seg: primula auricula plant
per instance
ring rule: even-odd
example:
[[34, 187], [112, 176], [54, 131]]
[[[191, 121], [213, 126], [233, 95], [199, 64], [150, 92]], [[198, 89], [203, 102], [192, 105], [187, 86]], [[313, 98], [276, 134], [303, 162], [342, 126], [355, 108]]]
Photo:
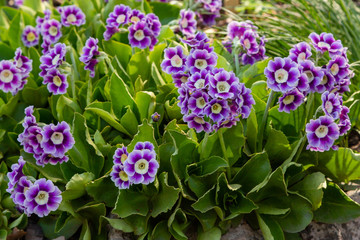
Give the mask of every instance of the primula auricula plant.
[[[346, 147], [347, 131], [359, 121], [356, 115], [358, 92], [349, 97], [351, 73], [345, 47], [329, 33], [311, 34], [311, 42], [296, 43], [286, 58], [266, 57], [265, 47], [274, 45], [274, 37], [267, 42], [253, 21], [232, 22], [219, 31], [206, 35], [203, 26], [220, 18], [221, 0], [174, 1], [66, 1], [55, 8], [51, 2], [26, 0], [19, 5], [19, 9], [1, 8], [6, 24], [1, 26], [0, 52], [4, 53], [0, 66], [0, 209], [0, 228], [10, 235], [14, 227], [26, 230], [27, 219], [41, 226], [45, 238], [107, 239], [109, 227], [133, 234], [142, 239], [183, 239], [194, 230], [200, 239], [218, 239], [233, 224], [241, 219], [259, 226], [265, 236], [274, 239], [284, 239], [284, 232], [300, 232], [313, 220], [330, 223], [347, 221], [360, 215], [360, 207], [344, 194], [341, 184], [360, 179], [359, 166], [360, 156]], [[222, 33], [228, 31], [224, 42], [218, 41]], [[332, 208], [334, 201], [344, 207]], [[269, 29], [260, 29], [266, 36]]]

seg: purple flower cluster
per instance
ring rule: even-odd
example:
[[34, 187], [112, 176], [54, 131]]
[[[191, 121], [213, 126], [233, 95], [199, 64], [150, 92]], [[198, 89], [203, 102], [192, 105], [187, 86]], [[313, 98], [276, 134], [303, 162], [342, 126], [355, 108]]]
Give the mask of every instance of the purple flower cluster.
[[183, 41], [191, 47], [190, 55], [186, 56], [180, 46], [165, 49], [164, 54], [164, 59], [161, 65], [162, 69], [167, 73], [172, 75], [175, 85], [179, 90], [178, 104], [181, 108], [181, 113], [184, 115], [183, 120], [188, 123], [189, 128], [193, 128], [198, 132], [204, 131], [208, 133], [223, 127], [230, 127], [236, 124], [239, 119], [239, 115], [246, 119], [249, 116], [252, 106], [255, 102], [251, 94], [251, 90], [245, 87], [238, 79], [233, 72], [228, 72], [223, 69], [219, 69], [215, 68], [217, 61], [217, 56], [212, 47], [207, 43], [209, 40], [205, 34], [199, 32], [191, 38]]
[[[321, 107], [325, 115], [315, 120], [311, 120], [306, 126], [307, 137], [309, 142], [308, 149], [315, 151], [327, 151], [334, 147], [335, 140], [340, 136], [345, 134], [350, 128], [350, 121], [348, 115], [349, 108], [343, 106], [342, 95], [345, 91], [349, 91], [350, 78], [354, 77], [350, 68], [346, 54], [347, 49], [343, 47], [340, 40], [335, 40], [332, 34], [324, 33], [319, 35], [315, 33], [311, 33], [309, 37], [318, 57], [323, 57], [328, 63], [321, 67], [316, 66], [317, 63], [311, 59], [312, 53], [311, 45], [305, 42], [301, 42], [295, 45], [290, 51], [288, 57], [284, 58], [276, 58], [269, 62], [264, 72], [266, 76], [268, 87], [276, 92], [280, 92], [284, 95], [279, 98], [279, 111], [283, 111], [289, 113], [302, 104], [309, 93], [321, 93], [322, 106]], [[329, 52], [330, 59], [326, 59], [324, 52]]]
[[128, 152], [126, 147], [122, 147], [117, 149], [113, 157], [114, 161], [114, 166], [112, 171], [110, 175], [112, 180], [119, 189], [125, 189], [129, 188], [133, 184], [147, 184], [152, 183], [155, 179], [156, 174], [159, 167], [159, 164], [156, 159], [156, 155], [153, 144], [149, 142], [138, 142], [135, 146], [133, 151], [129, 153]]
[[0, 90], [7, 92], [11, 92], [14, 96], [19, 91], [23, 89], [25, 84], [27, 83], [27, 79], [32, 71], [32, 60], [23, 55], [22, 54], [21, 48], [18, 48], [15, 53], [15, 57], [14, 57], [13, 61], [9, 60], [4, 60], [0, 61]]
[[40, 63], [41, 61], [40, 67], [41, 71], [39, 75], [44, 79], [42, 84], [47, 84], [47, 88], [49, 92], [53, 93], [55, 95], [62, 94], [66, 93], [68, 87], [68, 83], [65, 74], [62, 74], [59, 70], [60, 65], [65, 61], [66, 45], [62, 43], [56, 43], [47, 53], [40, 57]]
[[67, 162], [68, 158], [65, 154], [68, 150], [72, 148], [75, 142], [73, 137], [70, 131], [69, 125], [65, 122], [58, 123], [57, 125], [52, 124], [46, 125], [42, 128], [37, 124], [36, 119], [33, 114], [33, 106], [30, 106], [25, 109], [25, 116], [23, 124], [24, 130], [18, 137], [18, 140], [23, 147], [25, 152], [32, 154], [36, 160], [37, 165], [43, 166], [49, 163], [55, 165], [58, 163]]
[[239, 58], [242, 64], [245, 65], [249, 64], [251, 65], [259, 61], [263, 60], [267, 58], [265, 54], [266, 50], [265, 48], [265, 44], [267, 41], [264, 36], [260, 38], [257, 32], [257, 27], [250, 21], [241, 22], [233, 21], [227, 26], [228, 40], [223, 42], [223, 44], [229, 52], [235, 51], [234, 54], [239, 54]]
[[33, 182], [26, 176], [23, 173], [22, 169], [26, 162], [20, 157], [17, 164], [13, 164], [11, 167], [12, 171], [7, 174], [9, 181], [7, 190], [11, 195], [13, 201], [19, 210], [23, 212], [29, 216], [33, 213], [40, 217], [46, 216], [52, 211], [57, 210], [62, 200], [61, 192], [58, 187], [54, 185], [52, 181], [42, 178]]
[[95, 75], [95, 67], [98, 62], [99, 62], [96, 57], [99, 55], [100, 55], [100, 53], [98, 49], [98, 39], [95, 39], [91, 37], [86, 41], [84, 48], [83, 46], [83, 53], [80, 58], [80, 61], [84, 63], [85, 65], [85, 70], [89, 70], [90, 72], [90, 77], [94, 77]]
[[106, 30], [104, 33], [104, 39], [109, 40], [115, 33], [119, 32], [121, 28], [128, 28], [129, 33], [128, 36], [129, 42], [132, 47], [137, 47], [141, 49], [144, 49], [148, 47], [151, 51], [155, 45], [158, 41], [157, 38], [160, 34], [161, 24], [158, 17], [152, 13], [146, 15], [136, 9], [132, 9], [128, 6], [121, 4], [115, 6], [114, 10], [109, 15], [106, 21]]

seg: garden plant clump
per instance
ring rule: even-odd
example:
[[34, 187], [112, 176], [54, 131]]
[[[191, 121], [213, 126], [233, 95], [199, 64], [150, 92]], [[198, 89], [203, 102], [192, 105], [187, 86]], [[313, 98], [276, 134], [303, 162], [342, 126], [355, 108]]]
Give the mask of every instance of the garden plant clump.
[[[50, 1], [25, 0], [14, 1], [14, 5], [0, 5], [0, 239], [13, 238], [26, 233], [29, 223], [40, 226], [44, 238], [51, 239], [63, 236], [67, 239], [108, 239], [110, 228], [131, 234], [137, 239], [219, 239], [232, 227], [245, 220], [254, 230], [260, 229], [265, 239], [293, 239], [313, 221], [328, 223], [345, 223], [360, 216], [360, 206], [346, 195], [346, 190], [360, 178], [360, 154], [348, 148], [348, 133], [359, 129], [359, 83], [352, 53], [336, 34], [329, 31], [310, 32], [302, 41], [288, 43], [287, 51], [272, 51], [282, 41], [266, 37], [274, 34], [273, 29], [260, 28], [255, 20], [240, 19], [227, 11], [219, 0], [174, 1], [116, 0], [66, 1], [59, 6]], [[218, 27], [216, 20], [224, 21], [226, 13], [235, 18]]]

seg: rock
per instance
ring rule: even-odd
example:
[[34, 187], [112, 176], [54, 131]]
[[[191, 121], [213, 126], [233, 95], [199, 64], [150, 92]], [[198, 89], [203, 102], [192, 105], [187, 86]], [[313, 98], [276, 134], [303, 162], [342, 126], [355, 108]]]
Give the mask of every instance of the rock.
[[236, 227], [232, 228], [224, 235], [223, 235], [221, 239], [224, 240], [262, 240], [263, 238], [260, 230], [256, 231], [253, 230], [246, 222], [242, 221], [241, 224]]
[[40, 226], [33, 223], [29, 223], [27, 229], [26, 228], [26, 233], [25, 240], [43, 240], [43, 235], [42, 230]]

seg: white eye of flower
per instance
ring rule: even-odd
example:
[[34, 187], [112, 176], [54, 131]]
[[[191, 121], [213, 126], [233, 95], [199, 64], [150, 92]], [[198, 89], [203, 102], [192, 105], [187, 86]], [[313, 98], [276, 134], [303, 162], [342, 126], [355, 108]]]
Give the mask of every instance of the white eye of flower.
[[250, 41], [248, 40], [250, 39], [245, 39], [244, 41], [244, 45], [246, 49], [250, 49], [251, 45]]
[[174, 67], [181, 67], [183, 65], [183, 61], [178, 55], [174, 55], [171, 59], [171, 65]]
[[305, 60], [306, 60], [306, 55], [303, 51], [303, 53], [301, 53], [298, 55], [297, 62], [299, 63]]
[[49, 196], [48, 192], [43, 191], [39, 191], [36, 197], [35, 198], [36, 203], [39, 205], [44, 205], [44, 204], [48, 203]]
[[335, 63], [331, 66], [330, 70], [331, 72], [334, 76], [338, 74], [339, 70], [339, 65], [336, 63]]
[[135, 164], [135, 172], [137, 172], [139, 174], [146, 174], [148, 171], [149, 165], [148, 161], [144, 159], [142, 159], [138, 160]]
[[145, 37], [143, 30], [137, 30], [134, 35], [134, 38], [138, 41], [140, 41], [144, 39]]
[[56, 145], [62, 144], [63, 142], [64, 137], [62, 133], [60, 132], [54, 132], [51, 137], [51, 141]]
[[52, 25], [49, 29], [49, 34], [52, 36], [56, 36], [58, 34], [58, 30], [57, 27], [53, 26]]
[[314, 76], [312, 72], [309, 70], [304, 72], [309, 82], [312, 82], [314, 80]]
[[41, 134], [40, 133], [36, 135], [36, 138], [39, 143], [41, 142], [43, 138]]
[[328, 127], [324, 125], [320, 125], [315, 131], [315, 133], [318, 138], [321, 138], [325, 137], [328, 133]]
[[117, 23], [120, 24], [124, 23], [126, 16], [123, 14], [122, 14], [118, 16], [116, 20]]
[[60, 54], [57, 54], [52, 60], [52, 65], [57, 65], [60, 59]]
[[54, 84], [58, 87], [60, 87], [62, 83], [61, 78], [58, 76], [54, 76], [53, 81]]
[[182, 19], [180, 25], [181, 23], [182, 28], [187, 28], [188, 26], [188, 22], [186, 18], [184, 18]]
[[16, 66], [17, 68], [21, 68], [23, 64], [23, 62], [21, 58], [19, 58], [16, 62]]
[[132, 16], [130, 20], [131, 22], [136, 23], [140, 21], [140, 18], [136, 16]]
[[283, 83], [287, 81], [288, 79], [288, 72], [284, 69], [278, 69], [275, 73], [275, 81], [278, 83]]
[[322, 48], [325, 47], [326, 49], [330, 49], [330, 45], [328, 43], [324, 42], [318, 42], [318, 46]]
[[328, 82], [328, 78], [324, 73], [324, 75], [321, 82], [320, 81], [320, 85], [324, 85]]
[[202, 59], [196, 59], [195, 62], [195, 67], [201, 70], [206, 68], [208, 65], [206, 60]]
[[332, 113], [333, 109], [333, 104], [329, 101], [328, 100], [325, 104], [325, 108], [328, 113]]
[[27, 41], [32, 42], [36, 39], [36, 37], [34, 33], [33, 32], [29, 32], [26, 37]]
[[13, 73], [9, 70], [6, 69], [2, 71], [0, 75], [0, 80], [5, 83], [8, 83], [12, 81], [13, 79]]
[[199, 89], [204, 87], [205, 83], [205, 80], [204, 79], [200, 79], [196, 81], [194, 85], [195, 87], [195, 88]]
[[126, 154], [122, 154], [120, 159], [122, 164], [123, 163], [124, 163], [128, 157]]
[[125, 182], [128, 181], [128, 176], [124, 171], [120, 171], [119, 174], [120, 179]]
[[204, 124], [205, 122], [203, 118], [198, 117], [194, 117], [194, 121], [199, 124]]
[[219, 93], [228, 92], [230, 90], [230, 86], [227, 82], [221, 81], [223, 82], [218, 82], [216, 86], [217, 90]]
[[67, 18], [67, 22], [72, 23], [76, 21], [77, 19], [75, 15], [74, 14], [70, 14]]
[[206, 102], [204, 98], [203, 97], [199, 97], [201, 98], [196, 99], [196, 106], [201, 109], [202, 109], [206, 106]]
[[211, 107], [212, 113], [219, 114], [221, 112], [222, 108], [222, 106], [218, 103], [214, 103], [216, 104], [212, 105], [212, 109]]
[[186, 76], [182, 76], [180, 79], [182, 83], [186, 83], [188, 79], [188, 77]]
[[283, 103], [287, 105], [292, 103], [293, 102], [295, 97], [293, 96], [295, 95], [290, 95], [286, 96], [283, 100]]

